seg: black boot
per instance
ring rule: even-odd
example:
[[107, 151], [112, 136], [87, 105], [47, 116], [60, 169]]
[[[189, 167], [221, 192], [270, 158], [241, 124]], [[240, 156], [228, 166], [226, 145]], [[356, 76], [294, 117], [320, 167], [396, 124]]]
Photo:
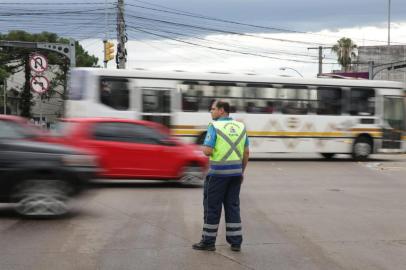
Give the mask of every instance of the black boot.
[[202, 250], [211, 251], [215, 251], [216, 249], [214, 244], [207, 244], [202, 241], [201, 242], [194, 244], [193, 244], [192, 248], [196, 250]]
[[232, 244], [230, 248], [231, 248], [232, 251], [240, 252], [241, 250], [241, 245]]

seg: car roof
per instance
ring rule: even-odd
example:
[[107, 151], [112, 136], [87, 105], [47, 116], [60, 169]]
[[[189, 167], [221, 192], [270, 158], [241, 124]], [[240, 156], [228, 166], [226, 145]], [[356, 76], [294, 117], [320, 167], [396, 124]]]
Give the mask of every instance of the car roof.
[[87, 118], [65, 118], [59, 119], [64, 122], [86, 123], [105, 123], [110, 122], [129, 123], [138, 124], [157, 128], [161, 129], [165, 129], [167, 128], [163, 125], [155, 122], [142, 120], [128, 119], [123, 118], [105, 117], [91, 117]]
[[2, 114], [1, 116], [0, 114], [0, 120], [8, 120], [16, 122], [28, 122], [28, 119], [20, 116], [12, 115], [6, 115]]

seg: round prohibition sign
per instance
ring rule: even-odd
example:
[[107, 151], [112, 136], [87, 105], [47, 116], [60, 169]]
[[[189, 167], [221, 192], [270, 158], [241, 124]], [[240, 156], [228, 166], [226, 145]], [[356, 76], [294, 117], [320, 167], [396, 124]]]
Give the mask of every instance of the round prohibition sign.
[[34, 54], [32, 54], [30, 58], [30, 62], [29, 62], [31, 70], [35, 72], [40, 73], [44, 72], [48, 67], [48, 62], [47, 58], [43, 55], [36, 53]]
[[30, 82], [31, 88], [34, 92], [41, 94], [45, 92], [49, 89], [50, 84], [48, 79], [46, 77], [42, 76], [33, 76]]

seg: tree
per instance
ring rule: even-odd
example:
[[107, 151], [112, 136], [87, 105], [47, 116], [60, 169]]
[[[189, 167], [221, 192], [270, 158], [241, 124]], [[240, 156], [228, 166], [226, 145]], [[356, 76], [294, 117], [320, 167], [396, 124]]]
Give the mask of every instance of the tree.
[[351, 66], [352, 58], [356, 57], [356, 55], [355, 51], [357, 47], [357, 45], [349, 38], [342, 37], [334, 46], [333, 45], [332, 51], [336, 53], [338, 58], [338, 61], [344, 71], [347, 71], [351, 69]]
[[[23, 71], [25, 72], [25, 82], [20, 95], [20, 103], [21, 115], [25, 117], [30, 117], [31, 115], [30, 109], [32, 104], [32, 96], [29, 83], [30, 79], [29, 60], [29, 55], [34, 52], [32, 49], [11, 47], [0, 48], [0, 79], [4, 79], [13, 74]], [[55, 95], [60, 95], [62, 99], [65, 99], [66, 87], [66, 75], [69, 68], [69, 63], [65, 56], [54, 52], [39, 49], [35, 51], [47, 56], [50, 66], [57, 67], [52, 70], [55, 76], [51, 83], [50, 89], [44, 94], [43, 98], [49, 98]], [[4, 35], [0, 34], [0, 40], [37, 42], [69, 43], [69, 39], [58, 37], [57, 33], [43, 32], [36, 34], [32, 34], [24, 31], [16, 30]], [[98, 58], [88, 54], [78, 42], [75, 43], [76, 55], [76, 66], [81, 67], [93, 67], [97, 66]], [[63, 92], [59, 92], [55, 89], [59, 86], [62, 86]]]

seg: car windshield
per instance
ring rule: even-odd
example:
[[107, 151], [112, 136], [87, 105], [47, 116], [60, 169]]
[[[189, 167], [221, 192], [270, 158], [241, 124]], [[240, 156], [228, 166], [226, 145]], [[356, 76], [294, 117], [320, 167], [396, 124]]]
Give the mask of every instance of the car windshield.
[[25, 129], [20, 125], [16, 123], [9, 121], [0, 120], [0, 139], [23, 139], [28, 137], [32, 135], [29, 131]]
[[77, 123], [66, 121], [58, 121], [50, 131], [50, 134], [51, 136], [60, 137], [67, 135], [71, 130], [73, 130]]

